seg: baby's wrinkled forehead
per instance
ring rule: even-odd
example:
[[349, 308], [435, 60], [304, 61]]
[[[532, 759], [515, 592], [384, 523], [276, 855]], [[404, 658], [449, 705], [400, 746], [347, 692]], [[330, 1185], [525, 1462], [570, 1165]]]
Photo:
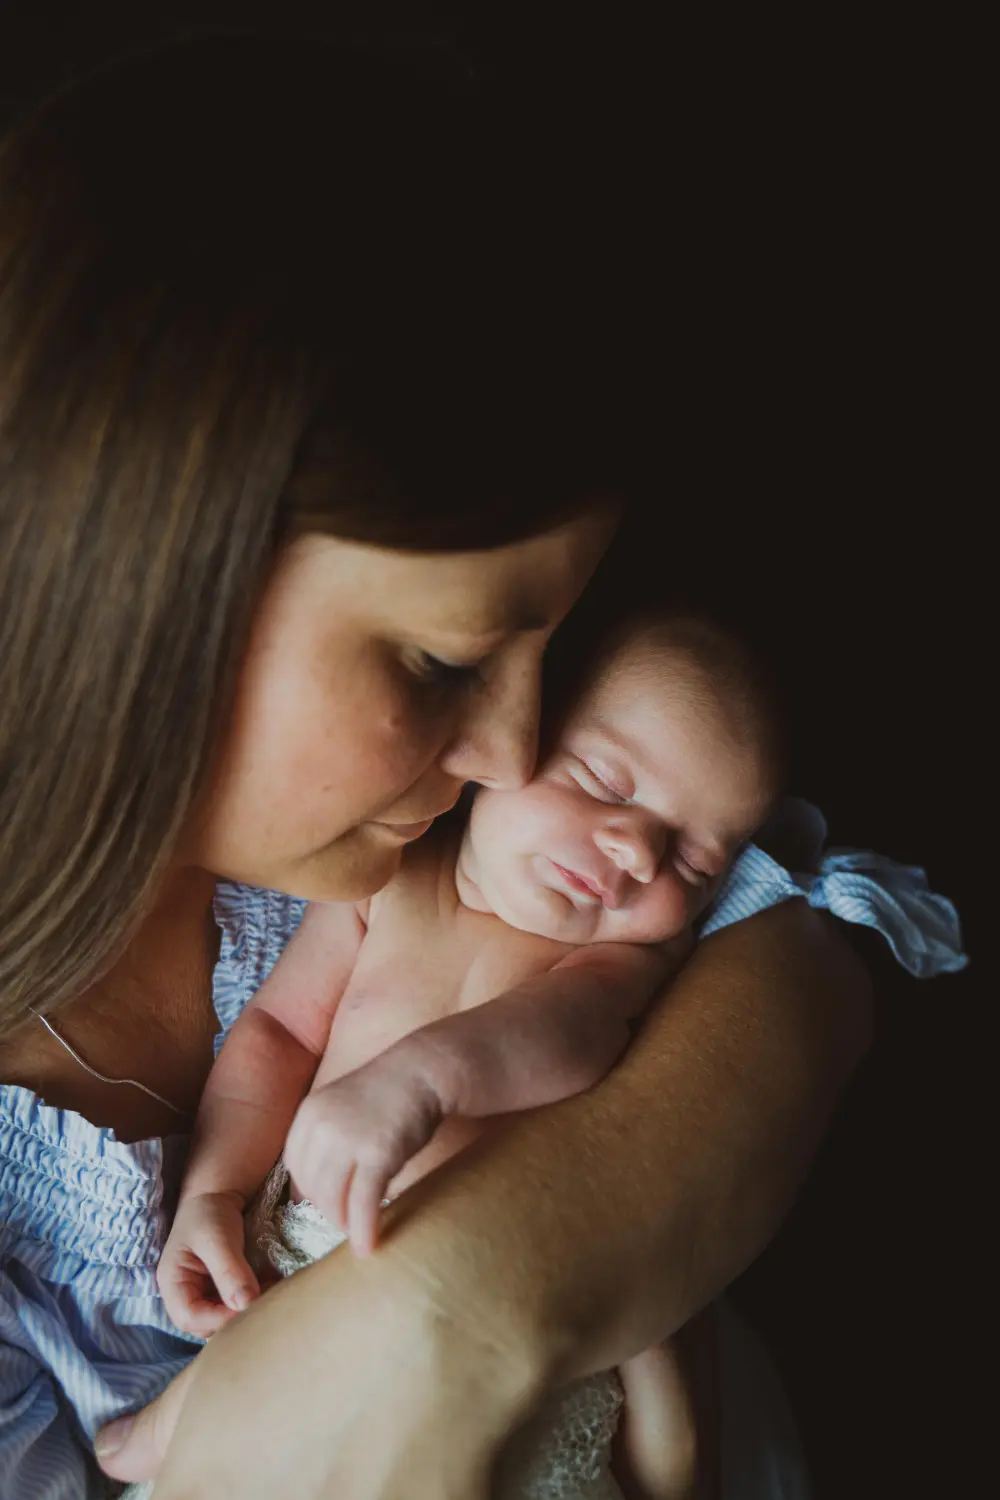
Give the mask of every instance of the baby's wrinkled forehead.
[[654, 626], [632, 631], [609, 648], [598, 664], [566, 727], [571, 736], [603, 739], [618, 746], [620, 753], [653, 778], [702, 782], [706, 796], [765, 809], [777, 792], [779, 756], [775, 752], [776, 736], [771, 709], [743, 649], [728, 636], [708, 625], [689, 632]]
[[650, 637], [649, 632], [637, 631], [609, 649], [597, 666], [579, 702], [578, 713], [606, 718], [645, 706], [653, 710], [670, 702], [676, 705], [686, 699], [699, 700], [707, 706], [717, 695], [706, 680], [706, 674], [679, 649]]

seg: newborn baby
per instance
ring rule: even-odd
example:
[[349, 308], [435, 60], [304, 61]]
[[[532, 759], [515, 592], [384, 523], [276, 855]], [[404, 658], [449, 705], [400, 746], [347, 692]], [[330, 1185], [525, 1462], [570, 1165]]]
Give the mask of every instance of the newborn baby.
[[[272, 1265], [284, 1275], [348, 1239], [359, 1254], [376, 1246], [381, 1205], [477, 1137], [487, 1118], [552, 1103], [597, 1084], [619, 1058], [642, 1011], [689, 952], [693, 928], [734, 857], [768, 813], [778, 789], [778, 734], [754, 664], [741, 644], [710, 623], [684, 617], [648, 616], [631, 623], [607, 646], [533, 780], [521, 790], [479, 790], [464, 829], [440, 825], [408, 849], [398, 874], [382, 892], [361, 904], [311, 904], [285, 954], [235, 1024], [207, 1084], [175, 1222], [160, 1264], [158, 1281], [177, 1326], [206, 1337], [260, 1293], [260, 1283], [246, 1255], [244, 1214], [280, 1153], [284, 1162], [255, 1217], [249, 1254], [262, 1239]], [[509, 1455], [504, 1500], [605, 1500], [619, 1495], [610, 1446], [623, 1398], [629, 1413], [626, 1443], [615, 1459], [639, 1495], [684, 1495], [691, 1481], [694, 1432], [674, 1349], [668, 1344], [558, 1394], [535, 1419]]]

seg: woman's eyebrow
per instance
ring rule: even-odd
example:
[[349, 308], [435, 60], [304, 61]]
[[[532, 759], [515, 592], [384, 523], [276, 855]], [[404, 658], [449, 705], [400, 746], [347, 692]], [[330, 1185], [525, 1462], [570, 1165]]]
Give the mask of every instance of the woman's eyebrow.
[[487, 650], [497, 646], [513, 634], [522, 634], [549, 629], [551, 622], [529, 606], [512, 619], [506, 619], [500, 624], [462, 626], [457, 624], [439, 626], [433, 632], [436, 637], [462, 643], [473, 648]]
[[443, 649], [453, 649], [461, 653], [489, 654], [506, 639], [508, 632], [504, 630], [478, 630], [441, 627], [435, 628], [431, 627], [424, 633], [429, 641]]

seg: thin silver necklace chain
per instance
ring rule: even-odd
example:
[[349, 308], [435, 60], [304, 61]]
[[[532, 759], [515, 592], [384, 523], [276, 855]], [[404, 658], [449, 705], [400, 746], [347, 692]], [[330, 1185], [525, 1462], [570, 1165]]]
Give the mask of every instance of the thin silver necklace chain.
[[166, 1107], [182, 1118], [190, 1118], [187, 1112], [149, 1087], [138, 1081], [130, 1078], [119, 1079], [106, 1076], [90, 1066], [78, 1052], [59, 1033], [46, 1018], [29, 1006], [28, 1008], [52, 1036], [87, 1073], [105, 1084], [128, 1086], [136, 1088]]

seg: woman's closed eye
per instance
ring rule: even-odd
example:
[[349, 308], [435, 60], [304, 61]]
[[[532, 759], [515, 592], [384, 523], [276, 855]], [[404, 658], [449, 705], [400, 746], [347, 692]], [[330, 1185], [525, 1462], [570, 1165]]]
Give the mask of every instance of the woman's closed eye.
[[482, 658], [473, 662], [458, 662], [445, 660], [419, 648], [410, 652], [409, 661], [410, 669], [419, 680], [431, 686], [441, 688], [459, 688], [481, 679], [483, 665], [487, 658]]

